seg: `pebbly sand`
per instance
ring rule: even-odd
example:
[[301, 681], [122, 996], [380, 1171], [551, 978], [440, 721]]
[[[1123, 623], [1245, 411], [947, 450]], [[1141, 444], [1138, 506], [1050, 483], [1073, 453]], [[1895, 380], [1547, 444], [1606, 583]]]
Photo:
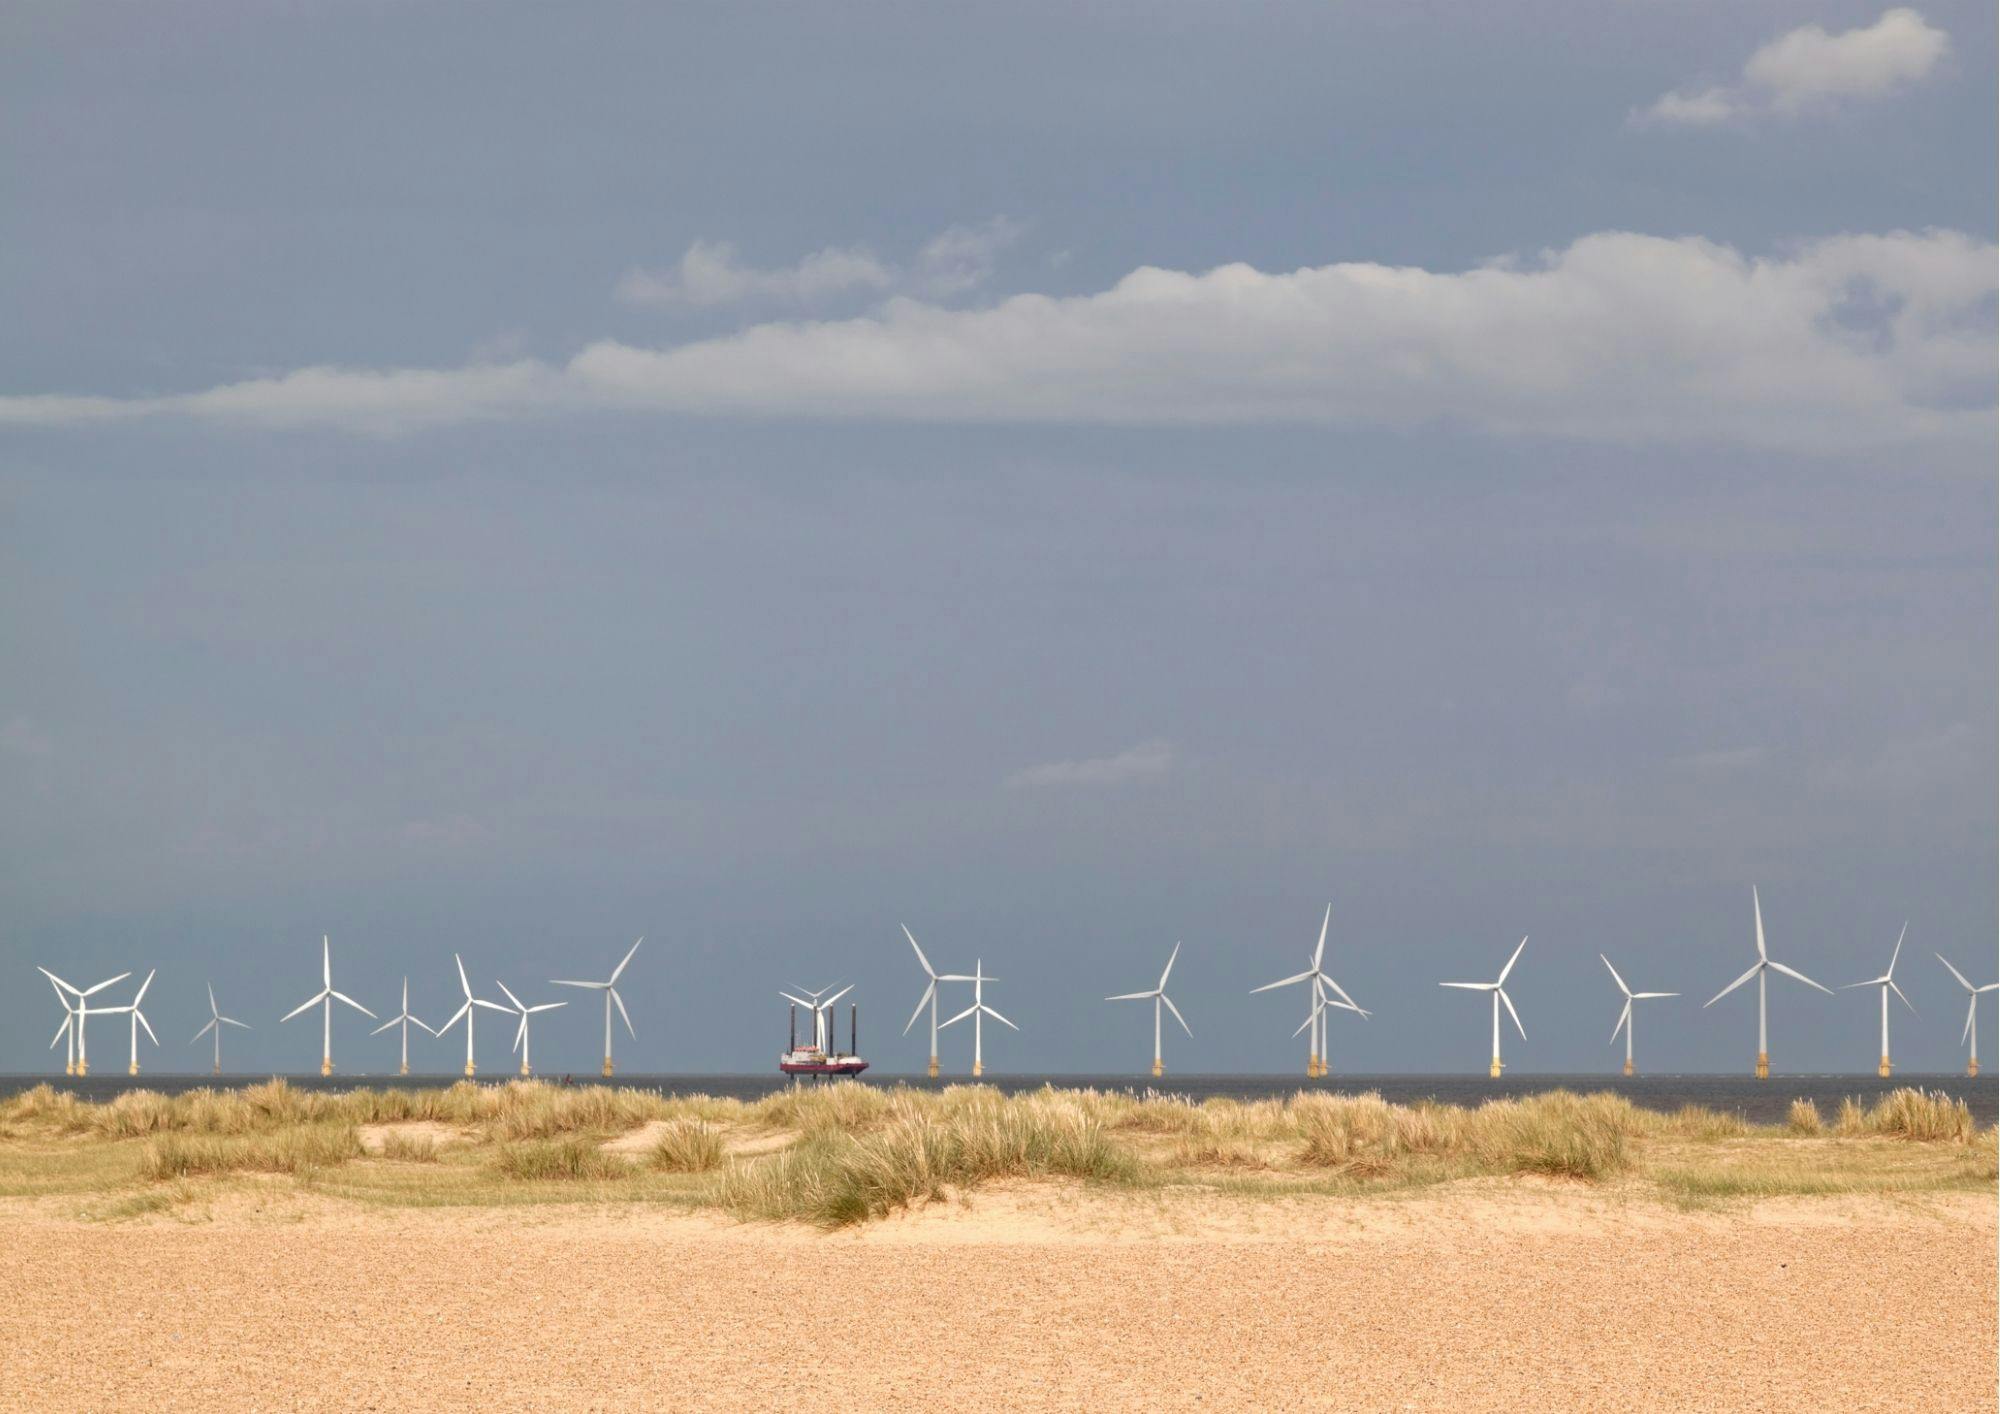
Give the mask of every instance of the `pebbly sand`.
[[971, 1199], [833, 1236], [625, 1206], [382, 1210], [274, 1190], [268, 1200], [239, 1194], [185, 1216], [90, 1224], [50, 1200], [0, 1202], [0, 1241], [13, 1296], [0, 1310], [0, 1361], [9, 1409], [515, 1409], [1025, 1408], [1860, 1408], [1992, 1409], [1995, 1395], [1996, 1219], [1991, 1197], [1787, 1200], [1692, 1215], [1571, 1185], [1491, 1182], [1370, 1201], [1097, 1196], [1050, 1184], [983, 1189]]

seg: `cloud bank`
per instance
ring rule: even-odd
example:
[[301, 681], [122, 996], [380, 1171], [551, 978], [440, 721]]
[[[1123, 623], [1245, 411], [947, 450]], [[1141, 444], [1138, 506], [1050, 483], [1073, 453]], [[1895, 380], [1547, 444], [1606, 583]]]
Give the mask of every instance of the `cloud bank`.
[[1946, 33], [1927, 24], [1916, 10], [1895, 7], [1871, 25], [1831, 35], [1818, 24], [1804, 25], [1772, 40], [1752, 54], [1735, 83], [1668, 93], [1634, 118], [1646, 122], [1684, 126], [1712, 126], [1740, 118], [1771, 114], [1789, 117], [1828, 110], [1841, 103], [1879, 98], [1929, 76], [1950, 47]]
[[1564, 249], [1454, 272], [1350, 262], [1269, 274], [1238, 263], [1199, 273], [1141, 267], [1100, 293], [1062, 297], [1023, 293], [971, 310], [899, 295], [863, 318], [755, 323], [734, 334], [659, 348], [600, 340], [560, 364], [527, 359], [446, 369], [309, 368], [186, 394], [129, 398], [37, 394], [0, 398], [0, 424], [57, 425], [168, 416], [230, 426], [317, 428], [380, 434], [536, 414], [625, 412], [727, 417], [1150, 426], [1281, 424], [1448, 426], [1490, 433], [1634, 443], [1709, 441], [1762, 447], [1827, 451], [1935, 441], [1981, 446], [1992, 430], [1996, 247], [1962, 233], [1938, 231], [1832, 237], [1759, 258], [1707, 240], [1614, 232], [1585, 236]]
[[620, 300], [639, 305], [703, 307], [753, 302], [810, 306], [855, 293], [875, 295], [896, 291], [937, 299], [976, 288], [990, 279], [999, 253], [1021, 236], [1021, 224], [998, 216], [980, 225], [950, 227], [926, 244], [906, 268], [885, 262], [863, 247], [828, 247], [784, 268], [760, 269], [743, 264], [730, 244], [697, 240], [671, 269], [663, 271], [635, 269], [621, 279], [615, 291]]

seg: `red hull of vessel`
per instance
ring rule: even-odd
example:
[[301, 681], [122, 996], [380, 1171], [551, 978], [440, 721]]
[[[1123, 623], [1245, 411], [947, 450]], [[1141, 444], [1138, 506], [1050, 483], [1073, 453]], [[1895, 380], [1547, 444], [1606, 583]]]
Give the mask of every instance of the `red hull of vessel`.
[[870, 1064], [864, 1060], [846, 1060], [814, 1063], [797, 1063], [781, 1061], [779, 1067], [782, 1073], [793, 1075], [812, 1075], [855, 1076], [866, 1070]]

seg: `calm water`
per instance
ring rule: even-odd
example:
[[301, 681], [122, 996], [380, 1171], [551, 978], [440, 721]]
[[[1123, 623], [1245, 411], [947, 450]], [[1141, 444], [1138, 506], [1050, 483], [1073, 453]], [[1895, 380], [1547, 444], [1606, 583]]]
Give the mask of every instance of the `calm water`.
[[[1214, 1097], [1256, 1099], [1287, 1096], [1305, 1087], [1332, 1092], [1375, 1091], [1394, 1103], [1426, 1098], [1463, 1105], [1561, 1087], [1584, 1091], [1612, 1090], [1644, 1108], [1671, 1111], [1689, 1103], [1735, 1113], [1756, 1124], [1780, 1122], [1793, 1098], [1811, 1098], [1829, 1118], [1844, 1097], [1854, 1096], [1866, 1105], [1898, 1086], [1916, 1086], [1965, 1100], [1979, 1124], [1992, 1126], [2000, 1109], [2000, 1086], [1992, 1075], [1970, 1080], [1962, 1074], [1902, 1075], [1886, 1081], [1872, 1075], [1797, 1075], [1759, 1081], [1751, 1077], [1706, 1074], [1623, 1077], [1615, 1075], [1515, 1075], [1496, 1082], [1483, 1076], [1412, 1075], [1346, 1076], [1315, 1082], [1293, 1075], [1180, 1075], [1157, 1081], [1141, 1075], [988, 1075], [982, 1082], [1011, 1093], [1047, 1085], [1141, 1092], [1152, 1090], [1199, 1100]], [[269, 1077], [145, 1074], [134, 1079], [121, 1073], [80, 1079], [42, 1075], [0, 1075], [0, 1097], [46, 1082], [93, 1099], [106, 1099], [132, 1087], [174, 1093], [206, 1085], [241, 1087]], [[672, 1093], [700, 1093], [754, 1100], [793, 1082], [779, 1075], [620, 1075], [615, 1084]], [[315, 1075], [285, 1077], [290, 1084], [306, 1089], [344, 1089], [359, 1085], [428, 1087], [452, 1084], [460, 1077], [449, 1075], [397, 1077], [347, 1074], [326, 1078]], [[935, 1082], [916, 1076], [865, 1076], [863, 1083], [925, 1086], [964, 1083], [965, 1077], [945, 1077]], [[598, 1083], [593, 1073], [570, 1077], [576, 1084]]]

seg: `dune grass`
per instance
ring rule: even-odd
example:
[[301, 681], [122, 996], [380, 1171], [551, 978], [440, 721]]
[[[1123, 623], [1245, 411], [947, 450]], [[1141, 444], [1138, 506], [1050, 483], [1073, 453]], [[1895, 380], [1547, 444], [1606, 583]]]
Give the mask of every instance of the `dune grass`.
[[[831, 1227], [880, 1217], [999, 1179], [1069, 1179], [1108, 1189], [1193, 1188], [1244, 1196], [1381, 1193], [1470, 1178], [1530, 1175], [1626, 1187], [1684, 1205], [1783, 1195], [1925, 1192], [1990, 1188], [1997, 1178], [1994, 1132], [1978, 1130], [1963, 1102], [1906, 1087], [1867, 1108], [1849, 1098], [1829, 1125], [1810, 1102], [1795, 1102], [1785, 1125], [1749, 1126], [1739, 1116], [1693, 1107], [1668, 1115], [1644, 1110], [1613, 1094], [1558, 1090], [1471, 1107], [1316, 1092], [1253, 1102], [1049, 1088], [1008, 1097], [987, 1086], [879, 1087], [848, 1083], [790, 1089], [750, 1102], [604, 1086], [566, 1087], [537, 1082], [304, 1092], [277, 1080], [239, 1090], [133, 1091], [96, 1105], [43, 1085], [0, 1104], [0, 1196], [112, 1195], [95, 1213], [130, 1216], [179, 1207], [233, 1176], [285, 1176], [322, 1194], [401, 1206], [592, 1201], [660, 1202], [719, 1211], [742, 1219], [799, 1221]], [[629, 1154], [605, 1146], [654, 1122], [660, 1130], [647, 1147]], [[382, 1126], [378, 1156], [363, 1151], [361, 1125]], [[454, 1142], [440, 1145], [427, 1126], [448, 1126]]]

